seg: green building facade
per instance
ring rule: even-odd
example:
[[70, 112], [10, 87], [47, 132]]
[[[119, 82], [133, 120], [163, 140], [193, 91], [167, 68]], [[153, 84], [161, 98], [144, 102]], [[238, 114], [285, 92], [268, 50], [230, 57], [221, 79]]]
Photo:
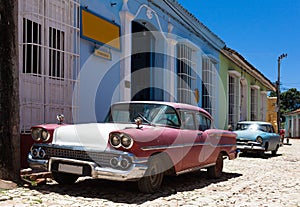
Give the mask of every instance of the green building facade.
[[236, 51], [225, 47], [220, 53], [220, 80], [219, 91], [225, 91], [219, 97], [220, 104], [219, 105], [219, 113], [218, 126], [226, 128], [231, 124], [234, 128], [238, 121], [247, 121], [251, 120], [256, 121], [266, 121], [267, 101], [267, 96], [269, 91], [275, 91], [276, 89], [269, 79], [268, 79], [258, 70]]

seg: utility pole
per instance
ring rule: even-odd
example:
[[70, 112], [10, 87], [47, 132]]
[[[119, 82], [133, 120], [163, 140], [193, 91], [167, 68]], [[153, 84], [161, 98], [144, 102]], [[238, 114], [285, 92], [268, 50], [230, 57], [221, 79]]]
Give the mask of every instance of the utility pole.
[[277, 115], [277, 125], [278, 133], [280, 133], [280, 127], [281, 123], [280, 118], [281, 114], [280, 116], [280, 68], [281, 60], [286, 57], [287, 57], [287, 54], [283, 54], [278, 57], [278, 79], [276, 84], [277, 98], [277, 110], [278, 108]]

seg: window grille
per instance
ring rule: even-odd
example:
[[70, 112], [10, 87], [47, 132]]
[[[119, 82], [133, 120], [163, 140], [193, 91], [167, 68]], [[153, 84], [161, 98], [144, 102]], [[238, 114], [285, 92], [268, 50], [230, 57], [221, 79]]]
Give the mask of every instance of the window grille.
[[229, 75], [228, 88], [228, 110], [228, 124], [235, 126], [239, 119], [238, 114], [239, 116], [239, 78], [235, 77], [236, 76]]
[[177, 71], [178, 83], [177, 96], [178, 102], [186, 103], [190, 104], [193, 102], [194, 96], [193, 90], [195, 89], [196, 83], [196, 78], [195, 72], [196, 64], [192, 61], [193, 56], [193, 52], [192, 48], [191, 48], [186, 45], [182, 43], [178, 43], [180, 44], [177, 44]]
[[208, 112], [214, 116], [215, 116], [216, 106], [216, 83], [217, 85], [216, 78], [216, 71], [217, 63], [213, 60], [210, 58], [206, 56], [204, 56], [202, 60], [202, 107], [208, 111]]
[[18, 13], [19, 19], [19, 41], [20, 78], [20, 110], [21, 132], [27, 132], [32, 125], [56, 122], [56, 115], [61, 113], [65, 114], [66, 122], [71, 123], [75, 121], [78, 108], [78, 92], [74, 90], [75, 84], [79, 84], [77, 78], [80, 67], [79, 59], [80, 43], [79, 12], [80, 5], [79, 0], [19, 0], [19, 9]]
[[260, 120], [264, 120], [262, 121], [266, 120], [266, 115], [267, 107], [266, 109], [267, 105], [267, 93], [268, 92], [264, 91], [260, 93], [261, 101], [260, 100], [261, 105], [260, 112]]
[[24, 43], [23, 50], [23, 73], [40, 74], [41, 74], [41, 46], [40, 48], [41, 42], [41, 35], [40, 37], [41, 29], [41, 25], [28, 19], [24, 18], [23, 19], [23, 45]]
[[251, 87], [251, 120], [258, 120], [259, 116], [258, 118], [258, 89], [257, 89], [253, 87], [252, 89]]
[[64, 77], [64, 52], [63, 54], [64, 48], [64, 32], [54, 28], [50, 27], [49, 30], [49, 74], [51, 77], [55, 77], [62, 78]]
[[248, 89], [248, 85], [247, 81], [243, 76], [240, 80], [240, 114], [239, 121], [249, 120], [248, 119]]

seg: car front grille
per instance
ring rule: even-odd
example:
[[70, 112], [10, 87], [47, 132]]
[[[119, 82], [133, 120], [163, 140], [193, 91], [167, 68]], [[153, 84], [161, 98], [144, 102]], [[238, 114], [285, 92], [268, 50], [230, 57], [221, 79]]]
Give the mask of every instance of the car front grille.
[[114, 157], [119, 156], [111, 153], [94, 152], [81, 150], [65, 149], [66, 148], [49, 147], [43, 147], [46, 153], [46, 157], [44, 158], [56, 157], [81, 160], [95, 162], [99, 165], [103, 167], [111, 166], [110, 165], [110, 160]]
[[249, 140], [241, 139], [237, 139], [236, 142], [236, 144], [245, 144], [249, 142]]
[[237, 139], [236, 141], [236, 145], [239, 146], [239, 145], [243, 145], [246, 146], [244, 145], [253, 146], [259, 146], [263, 145], [255, 141], [242, 139]]

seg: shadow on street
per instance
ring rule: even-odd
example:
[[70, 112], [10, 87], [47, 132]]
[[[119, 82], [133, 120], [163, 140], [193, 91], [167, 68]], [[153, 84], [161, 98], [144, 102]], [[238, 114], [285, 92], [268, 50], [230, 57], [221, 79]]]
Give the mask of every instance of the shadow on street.
[[134, 204], [140, 204], [156, 199], [160, 197], [166, 197], [170, 195], [175, 194], [178, 192], [190, 191], [203, 188], [211, 184], [215, 183], [219, 183], [233, 178], [240, 177], [242, 174], [232, 173], [223, 173], [222, 177], [218, 179], [211, 179], [207, 178], [206, 171], [199, 171], [176, 176], [165, 176], [161, 189], [157, 192], [153, 194], [146, 194], [138, 192], [137, 183], [135, 182], [120, 182], [110, 181], [98, 179], [89, 179], [89, 178], [79, 181], [72, 185], [49, 184], [33, 187], [31, 187], [32, 190], [36, 190], [44, 194], [57, 193], [63, 195], [78, 197], [92, 198], [99, 199], [106, 199], [115, 202], [119, 203]]
[[250, 152], [246, 153], [248, 152], [244, 152], [240, 154], [239, 157], [257, 158], [266, 159], [270, 159], [275, 157], [282, 156], [282, 154], [277, 153], [276, 155], [272, 155], [272, 154], [268, 152], [266, 153], [260, 153]]

